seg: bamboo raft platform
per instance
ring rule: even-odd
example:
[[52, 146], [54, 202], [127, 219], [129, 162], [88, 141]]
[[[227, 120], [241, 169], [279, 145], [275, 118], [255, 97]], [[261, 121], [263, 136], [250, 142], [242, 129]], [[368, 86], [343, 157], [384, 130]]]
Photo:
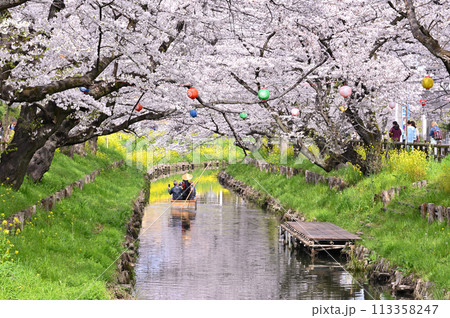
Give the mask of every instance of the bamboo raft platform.
[[197, 198], [193, 199], [195, 200], [171, 200], [171, 206], [172, 208], [181, 209], [197, 210]]
[[349, 245], [353, 245], [355, 241], [361, 239], [360, 237], [347, 231], [332, 223], [326, 222], [286, 222], [280, 225], [280, 240], [282, 239], [284, 243], [290, 247], [288, 248], [296, 247], [300, 245], [306, 248], [309, 253], [313, 256], [319, 251], [334, 250], [342, 249]]

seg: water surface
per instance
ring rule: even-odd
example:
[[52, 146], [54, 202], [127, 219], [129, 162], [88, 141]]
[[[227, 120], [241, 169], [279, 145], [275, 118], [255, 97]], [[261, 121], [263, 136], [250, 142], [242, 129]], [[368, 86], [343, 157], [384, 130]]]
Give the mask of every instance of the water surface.
[[198, 210], [194, 213], [187, 210], [171, 208], [166, 193], [167, 181], [152, 184], [151, 204], [146, 208], [140, 240], [139, 257], [136, 267], [136, 298], [141, 299], [341, 299], [372, 299], [342, 266], [330, 257], [321, 257], [313, 261], [308, 255], [301, 251], [292, 252], [278, 241], [278, 223], [274, 217], [260, 209], [250, 206], [239, 197], [223, 188], [212, 178], [206, 178], [205, 182], [199, 184]]

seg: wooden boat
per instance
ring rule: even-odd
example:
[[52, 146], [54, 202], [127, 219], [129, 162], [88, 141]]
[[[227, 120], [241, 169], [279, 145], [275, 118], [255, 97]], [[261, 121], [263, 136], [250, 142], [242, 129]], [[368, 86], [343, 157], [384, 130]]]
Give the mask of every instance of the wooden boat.
[[195, 200], [171, 200], [171, 205], [173, 208], [186, 209], [192, 209], [197, 210], [197, 198], [193, 199]]

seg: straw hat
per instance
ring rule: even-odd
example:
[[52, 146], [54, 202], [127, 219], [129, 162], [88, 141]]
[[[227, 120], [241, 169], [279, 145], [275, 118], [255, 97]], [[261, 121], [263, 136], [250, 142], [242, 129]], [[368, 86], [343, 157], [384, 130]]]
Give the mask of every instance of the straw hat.
[[193, 177], [191, 174], [187, 173], [183, 175], [182, 178], [184, 180], [191, 180]]

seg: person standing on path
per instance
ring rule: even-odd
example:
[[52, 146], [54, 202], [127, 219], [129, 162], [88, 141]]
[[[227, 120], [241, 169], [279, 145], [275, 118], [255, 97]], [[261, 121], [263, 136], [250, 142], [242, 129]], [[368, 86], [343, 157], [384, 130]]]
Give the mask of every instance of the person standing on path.
[[402, 134], [402, 132], [397, 122], [398, 121], [394, 121], [393, 123], [393, 127], [390, 129], [389, 134], [389, 135], [393, 142], [394, 141], [399, 142]]
[[442, 136], [442, 134], [436, 122], [432, 122], [432, 127], [430, 130], [429, 136], [431, 137], [431, 144], [441, 144]]
[[[389, 136], [393, 142], [400, 142], [400, 137], [402, 136], [402, 132], [396, 120], [393, 123], [393, 127], [391, 128], [389, 132]], [[395, 147], [398, 151], [400, 149], [400, 145], [396, 145]]]
[[[407, 124], [407, 142], [408, 144], [412, 144], [416, 139], [416, 131], [415, 127], [412, 126], [412, 122], [410, 121], [408, 121]], [[413, 146], [408, 146], [408, 149], [413, 149]]]

